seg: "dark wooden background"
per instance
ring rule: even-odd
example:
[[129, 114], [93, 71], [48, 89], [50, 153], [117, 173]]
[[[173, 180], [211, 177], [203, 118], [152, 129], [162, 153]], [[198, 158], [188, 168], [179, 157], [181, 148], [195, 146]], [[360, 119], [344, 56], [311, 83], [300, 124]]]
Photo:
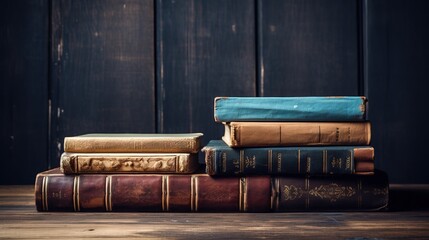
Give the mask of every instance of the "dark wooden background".
[[5, 0], [0, 9], [1, 27], [0, 42], [1, 114], [1, 165], [0, 184], [33, 184], [36, 173], [59, 165], [63, 137], [91, 132], [204, 132], [204, 145], [211, 139], [220, 139], [223, 127], [213, 121], [213, 97], [218, 96], [289, 96], [366, 95], [369, 100], [369, 118], [372, 123], [372, 144], [376, 149], [376, 168], [388, 171], [391, 183], [429, 183], [429, 161], [426, 150], [428, 131], [427, 82], [429, 78], [429, 1], [421, 0], [157, 0]]

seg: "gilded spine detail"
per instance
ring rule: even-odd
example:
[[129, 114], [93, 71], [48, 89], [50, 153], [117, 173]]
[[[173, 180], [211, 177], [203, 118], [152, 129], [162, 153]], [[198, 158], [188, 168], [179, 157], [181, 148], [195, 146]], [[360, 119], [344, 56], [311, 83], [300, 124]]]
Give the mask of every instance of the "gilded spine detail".
[[302, 197], [302, 196], [305, 191], [304, 192], [301, 188], [294, 186], [296, 185], [284, 185], [282, 191], [283, 189], [283, 194], [284, 200], [288, 201], [297, 199]]
[[167, 175], [163, 175], [165, 176], [162, 176], [162, 211], [169, 211], [169, 185], [168, 187], [169, 180]]
[[41, 202], [42, 200], [42, 210], [44, 211], [48, 211], [48, 192], [47, 194], [48, 186], [48, 181], [49, 177], [48, 176], [44, 176], [42, 180], [42, 186], [41, 191], [42, 197]]
[[193, 212], [197, 211], [198, 207], [198, 201], [197, 196], [198, 198], [197, 185], [197, 181], [198, 177], [196, 176], [191, 176], [191, 211]]
[[240, 173], [243, 173], [244, 171], [244, 160], [245, 162], [244, 157], [244, 150], [240, 150], [239, 156], [240, 160], [239, 164]]
[[190, 154], [184, 153], [182, 154], [110, 154], [106, 155], [100, 154], [63, 154], [61, 160], [63, 173], [69, 174], [72, 173], [80, 173], [117, 172], [146, 172], [185, 173], [192, 172], [194, 166], [192, 162], [194, 160]]
[[350, 186], [345, 186], [338, 184], [334, 183], [330, 183], [332, 184], [321, 185], [312, 189], [308, 191], [309, 195], [320, 198], [321, 199], [326, 199], [332, 202], [336, 202], [339, 199], [345, 198], [349, 198], [355, 195], [356, 195], [356, 189]]
[[105, 203], [106, 211], [112, 211], [111, 193], [112, 189], [112, 176], [108, 176], [106, 177], [105, 194]]
[[239, 211], [242, 212], [246, 212], [247, 210], [247, 182], [245, 177], [241, 177], [240, 179], [239, 192]]
[[79, 190], [79, 186], [80, 178], [79, 176], [75, 176], [74, 178], [73, 185], [73, 201], [74, 211], [76, 212], [80, 211], [80, 207]]
[[205, 156], [206, 170], [207, 174], [212, 175], [216, 174], [215, 167], [216, 166], [214, 166], [216, 162], [214, 158], [215, 152], [215, 150], [211, 149], [206, 149], [205, 152]]
[[279, 202], [281, 197], [280, 194], [280, 181], [278, 177], [272, 177], [271, 180], [271, 200], [270, 207], [271, 211], [278, 211], [279, 209]]

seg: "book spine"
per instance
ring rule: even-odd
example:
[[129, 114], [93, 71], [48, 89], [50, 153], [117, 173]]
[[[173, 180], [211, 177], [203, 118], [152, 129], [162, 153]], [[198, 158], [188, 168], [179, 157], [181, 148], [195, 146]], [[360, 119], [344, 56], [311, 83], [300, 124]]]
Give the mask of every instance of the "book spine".
[[115, 154], [111, 153], [99, 154], [69, 153], [65, 152], [61, 155], [60, 164], [61, 171], [66, 174], [95, 173], [176, 173], [193, 173], [198, 167], [198, 160], [196, 154]]
[[378, 210], [386, 207], [388, 203], [389, 189], [387, 174], [383, 172], [378, 172], [373, 175], [350, 175], [336, 176], [314, 177], [309, 176], [305, 178], [295, 177], [281, 177], [273, 179], [273, 193], [274, 197], [272, 202], [273, 210], [278, 212], [291, 211], [311, 211], [342, 210], [346, 211], [351, 210]]
[[[373, 173], [369, 170], [373, 169], [374, 147], [358, 147], [338, 146], [336, 147], [309, 147], [268, 148], [215, 148], [207, 147], [204, 149], [206, 166], [206, 171], [209, 175], [224, 176], [237, 176], [249, 174], [298, 174], [319, 175], [346, 174], [367, 173]], [[356, 162], [366, 162], [366, 165], [361, 165], [357, 168]]]
[[80, 137], [64, 137], [64, 152], [87, 153], [160, 153], [169, 153], [173, 152], [178, 153], [197, 153], [199, 150], [200, 142], [199, 138], [195, 139], [183, 138], [184, 139], [170, 138], [139, 138], [135, 137], [125, 138], [102, 138]]
[[216, 122], [251, 121], [363, 121], [366, 117], [366, 112], [367, 98], [358, 96], [345, 96], [343, 97], [216, 97], [214, 101], [214, 117]]
[[225, 132], [224, 137], [229, 146], [235, 147], [272, 146], [294, 146], [317, 145], [369, 145], [371, 137], [371, 127], [370, 122], [274, 122], [268, 123], [254, 122], [250, 123], [244, 122], [239, 123], [233, 122], [228, 124], [225, 123]]
[[35, 188], [36, 207], [38, 211], [138, 211], [209, 212], [221, 211], [226, 212], [269, 212], [271, 205], [271, 182], [269, 176], [261, 176], [249, 178], [213, 178], [206, 175], [152, 175], [148, 174], [120, 175], [105, 175], [95, 174], [73, 175], [52, 174], [46, 175], [39, 174], [36, 179]]
[[40, 174], [36, 177], [35, 194], [36, 206], [38, 211], [66, 211], [117, 212], [121, 211], [134, 212], [144, 211], [159, 212], [163, 211], [176, 212], [276, 212], [315, 210], [375, 210], [385, 207], [388, 201], [388, 189], [387, 178], [385, 174], [326, 177], [313, 178], [309, 177], [279, 177], [259, 176], [227, 178], [214, 178], [207, 175], [149, 175], [145, 174], [123, 175], [111, 175], [89, 174], [84, 175]]

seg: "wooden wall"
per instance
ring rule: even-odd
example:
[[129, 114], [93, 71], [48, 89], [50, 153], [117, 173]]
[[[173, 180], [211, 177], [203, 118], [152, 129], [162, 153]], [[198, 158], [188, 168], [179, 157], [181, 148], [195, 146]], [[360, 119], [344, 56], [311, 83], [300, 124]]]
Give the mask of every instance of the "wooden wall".
[[91, 132], [204, 132], [204, 145], [211, 139], [219, 139], [223, 132], [222, 126], [213, 121], [213, 97], [218, 96], [289, 96], [366, 95], [369, 100], [369, 118], [373, 124], [372, 144], [376, 150], [376, 167], [388, 171], [392, 183], [429, 183], [429, 175], [424, 175], [429, 163], [424, 157], [424, 137], [426, 133], [425, 82], [429, 80], [429, 51], [428, 44], [429, 1], [381, 0], [101, 0], [80, 1], [62, 0], [7, 0], [1, 10], [0, 58], [2, 85], [1, 149], [3, 165], [0, 176], [1, 184], [33, 184], [36, 172], [59, 165], [63, 137]]

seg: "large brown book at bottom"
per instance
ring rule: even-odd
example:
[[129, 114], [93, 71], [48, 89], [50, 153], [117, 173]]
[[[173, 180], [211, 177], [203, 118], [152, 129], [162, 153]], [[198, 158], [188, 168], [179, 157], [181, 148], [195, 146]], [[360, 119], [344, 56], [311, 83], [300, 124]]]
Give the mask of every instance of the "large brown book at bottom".
[[38, 211], [122, 211], [133, 212], [138, 211], [225, 212], [277, 212], [300, 211], [364, 211], [379, 210], [385, 208], [388, 203], [388, 178], [384, 172], [378, 171], [373, 175], [336, 175], [315, 177], [289, 176], [262, 176], [228, 177], [215, 178], [205, 174], [187, 174], [183, 175], [163, 174], [99, 174], [63, 175], [58, 168], [37, 174], [35, 185], [35, 202]]

